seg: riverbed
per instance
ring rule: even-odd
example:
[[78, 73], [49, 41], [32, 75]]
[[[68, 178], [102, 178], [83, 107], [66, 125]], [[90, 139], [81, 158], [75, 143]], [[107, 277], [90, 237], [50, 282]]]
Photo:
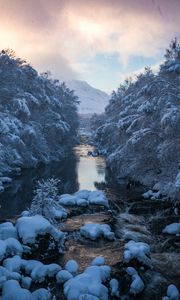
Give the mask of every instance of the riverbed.
[[[125, 186], [120, 188], [115, 185], [111, 185], [113, 180], [110, 176], [106, 168], [105, 158], [101, 156], [94, 157], [87, 154], [95, 150], [94, 146], [88, 143], [88, 139], [82, 138], [83, 142], [75, 147], [69, 157], [59, 162], [54, 162], [48, 165], [33, 169], [23, 170], [19, 176], [14, 176], [13, 181], [0, 196], [0, 202], [1, 206], [0, 215], [1, 219], [10, 219], [20, 215], [20, 213], [30, 207], [33, 196], [33, 191], [35, 188], [38, 180], [54, 177], [60, 179], [60, 193], [73, 193], [80, 189], [96, 190], [97, 188], [103, 189], [110, 202], [110, 211], [92, 210], [84, 212], [78, 211], [59, 227], [69, 234], [66, 243], [65, 254], [61, 257], [60, 264], [63, 265], [70, 259], [74, 259], [78, 262], [81, 271], [90, 264], [91, 260], [98, 255], [102, 255], [105, 257], [107, 264], [111, 266], [116, 277], [121, 276], [122, 269], [124, 270], [122, 266], [124, 246], [127, 241], [131, 239], [148, 243], [151, 247], [151, 258], [153, 262], [153, 270], [147, 270], [141, 274], [144, 282], [146, 283], [146, 288], [142, 295], [136, 299], [161, 299], [165, 292], [168, 284], [173, 283], [180, 287], [180, 271], [178, 267], [180, 264], [180, 238], [175, 236], [162, 235], [162, 231], [165, 226], [171, 223], [179, 221], [179, 216], [174, 212], [173, 207], [170, 202], [159, 200], [146, 200], [142, 198], [143, 187], [133, 187], [129, 189]], [[102, 223], [108, 223], [116, 234], [116, 241], [110, 242], [102, 239], [98, 241], [90, 241], [79, 237], [78, 233], [81, 226], [89, 222]]]

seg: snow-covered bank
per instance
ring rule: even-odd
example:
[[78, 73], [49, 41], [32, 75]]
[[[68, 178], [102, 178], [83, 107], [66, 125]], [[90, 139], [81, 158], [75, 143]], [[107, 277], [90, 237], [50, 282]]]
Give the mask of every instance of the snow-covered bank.
[[107, 163], [118, 182], [124, 181], [126, 184], [130, 181], [139, 182], [173, 199], [179, 199], [180, 191], [180, 175], [179, 171], [180, 161], [180, 94], [180, 47], [174, 40], [167, 51], [165, 58], [165, 62], [161, 65], [159, 73], [156, 75], [147, 67], [144, 73], [139, 74], [136, 81], [127, 80], [117, 91], [113, 93], [109, 104], [106, 108], [104, 114], [100, 116], [97, 115], [92, 118], [92, 126], [95, 131], [95, 138], [100, 149], [105, 149], [107, 152]]
[[0, 52], [0, 72], [1, 76], [0, 87], [0, 176], [0, 191], [3, 191], [3, 185], [6, 181], [2, 173], [10, 174], [20, 172], [21, 168], [34, 167], [41, 163], [48, 163], [53, 160], [56, 161], [66, 156], [69, 149], [75, 142], [77, 127], [77, 97], [64, 84], [60, 84], [57, 80], [53, 80], [49, 78], [47, 73], [40, 75], [30, 65], [20, 58], [16, 58], [13, 52], [8, 50]]

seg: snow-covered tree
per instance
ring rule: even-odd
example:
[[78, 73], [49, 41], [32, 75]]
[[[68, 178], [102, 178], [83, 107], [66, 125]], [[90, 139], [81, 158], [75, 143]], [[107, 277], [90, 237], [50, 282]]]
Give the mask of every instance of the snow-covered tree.
[[150, 68], [145, 68], [144, 73], [139, 74], [135, 81], [128, 80], [124, 84], [120, 86], [117, 92], [113, 92], [109, 105], [106, 107], [104, 117], [94, 116], [92, 120], [92, 126], [95, 130], [95, 137], [99, 147], [107, 150], [107, 163], [110, 168], [118, 179], [139, 181], [144, 184], [153, 188], [173, 198], [178, 198], [180, 191], [176, 183], [180, 165], [180, 158], [178, 154], [180, 151], [180, 47], [176, 39], [170, 43], [170, 48], [166, 50], [165, 61], [160, 67], [159, 73], [155, 75]]
[[37, 187], [35, 191], [35, 195], [32, 201], [31, 207], [30, 207], [29, 211], [29, 215], [33, 216], [34, 215], [41, 215], [50, 221], [50, 223], [54, 224], [56, 223], [58, 219], [62, 219], [67, 217], [67, 213], [65, 209], [60, 205], [59, 205], [57, 201], [58, 191], [58, 187], [59, 179], [50, 178], [49, 179], [40, 181], [38, 181]]
[[13, 51], [9, 50], [4, 50], [0, 52], [0, 150], [1, 154], [0, 159], [0, 166], [1, 172], [9, 172], [18, 167], [34, 167], [40, 162], [47, 163], [53, 160], [58, 160], [67, 155], [68, 150], [72, 147], [76, 139], [77, 129], [78, 125], [77, 108], [78, 100], [73, 91], [69, 90], [65, 84], [51, 78], [48, 73], [39, 75], [35, 69], [25, 61], [16, 57]]

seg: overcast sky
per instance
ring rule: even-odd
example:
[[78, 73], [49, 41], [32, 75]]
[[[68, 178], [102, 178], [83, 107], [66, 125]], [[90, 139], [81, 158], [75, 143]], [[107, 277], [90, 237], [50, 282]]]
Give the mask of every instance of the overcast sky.
[[1, 49], [9, 47], [16, 51], [17, 55], [26, 59], [40, 72], [50, 70], [53, 76], [62, 80], [79, 79], [88, 81], [93, 86], [109, 92], [114, 89], [128, 76], [142, 69], [146, 66], [151, 66], [155, 67], [162, 61], [165, 50], [172, 38], [180, 36], [180, 0], [0, 0], [0, 43]]

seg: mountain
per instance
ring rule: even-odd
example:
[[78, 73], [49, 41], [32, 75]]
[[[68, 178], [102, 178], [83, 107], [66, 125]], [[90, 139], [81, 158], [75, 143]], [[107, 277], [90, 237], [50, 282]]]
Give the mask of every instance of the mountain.
[[109, 98], [110, 98], [108, 94], [100, 90], [93, 87], [86, 82], [84, 81], [76, 80], [72, 80], [67, 83], [67, 86], [71, 89], [75, 91], [75, 93], [79, 98], [80, 102], [79, 109], [79, 113], [84, 114], [102, 113], [103, 112], [105, 107], [108, 103]]

